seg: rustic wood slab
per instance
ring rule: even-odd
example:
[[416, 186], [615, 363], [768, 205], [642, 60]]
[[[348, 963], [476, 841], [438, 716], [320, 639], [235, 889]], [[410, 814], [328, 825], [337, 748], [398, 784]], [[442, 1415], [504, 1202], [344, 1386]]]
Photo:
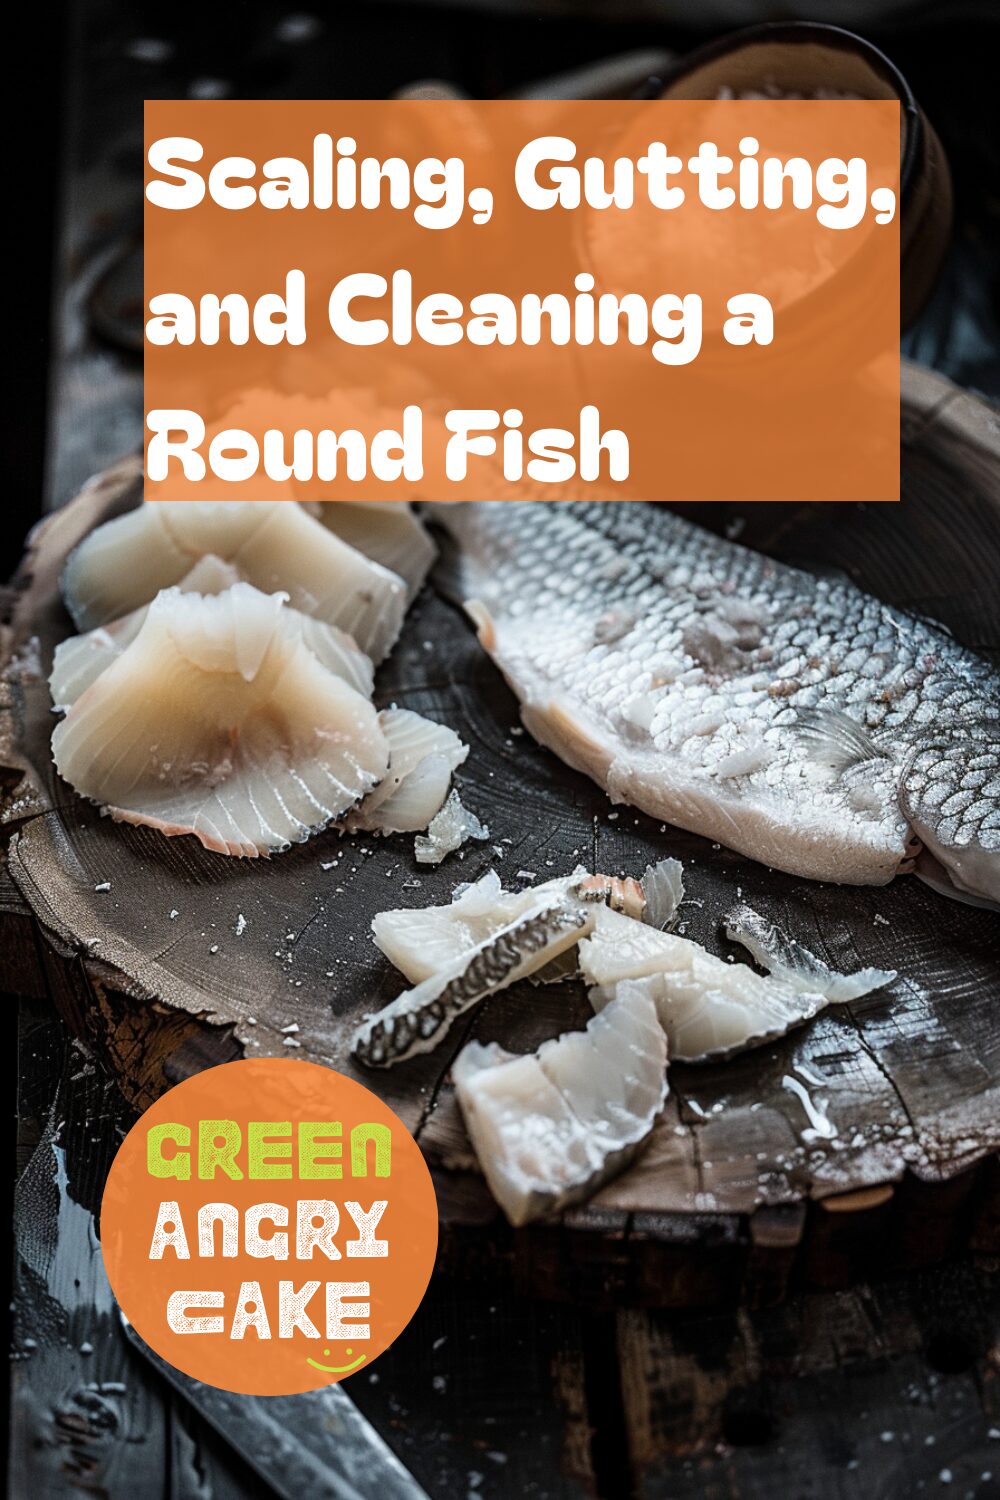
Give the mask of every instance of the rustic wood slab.
[[[622, 807], [519, 732], [515, 703], [459, 613], [425, 588], [377, 685], [380, 705], [396, 702], [452, 724], [472, 748], [457, 778], [465, 802], [491, 827], [490, 842], [470, 845], [436, 869], [416, 865], [410, 838], [343, 837], [333, 830], [271, 861], [228, 861], [185, 839], [110, 823], [57, 779], [48, 756], [52, 719], [45, 679], [54, 646], [71, 628], [57, 595], [64, 556], [97, 522], [137, 501], [141, 483], [137, 460], [126, 461], [37, 528], [9, 604], [0, 718], [1, 818], [9, 827], [8, 963], [45, 968], [44, 989], [61, 991], [63, 1012], [101, 1045], [139, 1108], [178, 1075], [245, 1052], [283, 1053], [290, 1022], [302, 1055], [365, 1078], [415, 1130], [437, 1173], [445, 1262], [505, 1268], [519, 1284], [544, 1294], [661, 1304], [773, 1299], [795, 1279], [839, 1286], [870, 1264], [918, 1265], [996, 1231], [998, 1194], [994, 1157], [1000, 1143], [1000, 922], [995, 915], [944, 900], [910, 878], [886, 888], [839, 888], [792, 879]], [[346, 1046], [357, 1017], [397, 994], [401, 982], [367, 938], [371, 915], [387, 906], [447, 901], [454, 886], [495, 865], [510, 885], [526, 870], [543, 879], [580, 861], [600, 871], [635, 874], [666, 853], [686, 863], [685, 932], [720, 953], [737, 952], [719, 935], [721, 919], [742, 896], [841, 967], [895, 966], [902, 976], [892, 990], [826, 1014], [782, 1042], [719, 1065], [672, 1068], [670, 1104], [641, 1160], [582, 1209], [514, 1235], [501, 1221], [470, 1155], [447, 1075], [454, 1053], [472, 1035], [521, 1051], [585, 1020], [590, 1010], [579, 986], [518, 987], [488, 1002], [437, 1052], [387, 1073], [356, 1072]], [[847, 571], [874, 594], [941, 620], [960, 640], [1000, 659], [1000, 423], [993, 409], [934, 375], [904, 366], [902, 505], [693, 507], [697, 519], [787, 560]], [[18, 892], [48, 939], [40, 953], [25, 934]], [[801, 1093], [836, 1132], [817, 1138]]]

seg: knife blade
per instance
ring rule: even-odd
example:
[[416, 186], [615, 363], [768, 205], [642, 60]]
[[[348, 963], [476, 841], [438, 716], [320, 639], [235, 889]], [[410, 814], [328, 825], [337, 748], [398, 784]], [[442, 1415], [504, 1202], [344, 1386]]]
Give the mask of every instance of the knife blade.
[[120, 1315], [129, 1342], [283, 1500], [299, 1500], [307, 1493], [314, 1500], [428, 1500], [430, 1498], [338, 1384], [292, 1396], [255, 1397], [229, 1392], [193, 1379], [166, 1362], [145, 1343], [125, 1318]]

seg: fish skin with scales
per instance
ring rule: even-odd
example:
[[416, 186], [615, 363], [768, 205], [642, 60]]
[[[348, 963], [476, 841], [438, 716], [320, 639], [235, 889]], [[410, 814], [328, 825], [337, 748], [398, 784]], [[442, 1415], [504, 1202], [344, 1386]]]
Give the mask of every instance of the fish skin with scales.
[[792, 875], [845, 884], [881, 885], [912, 869], [923, 841], [951, 891], [1000, 902], [1000, 672], [986, 660], [958, 644], [944, 629], [879, 601], [841, 577], [818, 576], [783, 564], [697, 527], [660, 504], [630, 501], [532, 502], [482, 501], [429, 507], [451, 541], [440, 575], [444, 589], [466, 606], [484, 645], [520, 701], [526, 728], [570, 765], [592, 777], [612, 797]]

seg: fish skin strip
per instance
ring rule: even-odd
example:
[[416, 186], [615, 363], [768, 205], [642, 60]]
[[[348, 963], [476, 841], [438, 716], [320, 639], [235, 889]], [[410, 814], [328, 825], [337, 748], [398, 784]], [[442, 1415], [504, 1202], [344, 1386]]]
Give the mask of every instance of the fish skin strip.
[[352, 1038], [352, 1054], [368, 1067], [387, 1067], [436, 1048], [457, 1018], [488, 996], [527, 976], [577, 942], [593, 923], [593, 908], [576, 901], [563, 901], [549, 896], [483, 941], [364, 1021]]
[[[781, 564], [695, 527], [661, 506], [635, 502], [483, 502], [434, 505], [431, 511], [456, 544], [438, 575], [477, 623], [480, 640], [520, 700], [525, 726], [567, 763], [591, 776], [610, 796], [791, 874], [846, 884], [883, 884], [911, 866], [911, 831], [932, 824], [936, 856], [966, 888], [1000, 898], [1000, 679], [995, 668], [926, 622], [883, 604], [844, 580], [818, 577]], [[971, 791], [961, 786], [972, 743], [981, 763], [980, 780]], [[927, 800], [944, 809], [944, 819], [929, 817]]]

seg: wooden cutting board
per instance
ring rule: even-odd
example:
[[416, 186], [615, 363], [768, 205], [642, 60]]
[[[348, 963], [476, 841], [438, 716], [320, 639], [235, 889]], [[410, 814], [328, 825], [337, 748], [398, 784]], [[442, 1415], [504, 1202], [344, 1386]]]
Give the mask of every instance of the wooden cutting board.
[[[37, 527], [8, 602], [0, 741], [10, 881], [0, 905], [9, 985], [52, 992], [75, 1028], [99, 1049], [138, 1108], [192, 1070], [248, 1053], [309, 1057], [365, 1079], [416, 1132], [438, 1182], [444, 1265], [484, 1274], [511, 1274], [522, 1288], [545, 1295], [667, 1305], [775, 1298], [791, 1283], [841, 1285], [857, 1274], [926, 1263], [967, 1244], [1000, 1247], [1000, 917], [944, 900], [909, 877], [883, 889], [826, 887], [780, 874], [609, 801], [519, 730], [516, 704], [460, 613], [427, 587], [410, 613], [399, 645], [378, 676], [378, 703], [398, 703], [453, 725], [472, 748], [457, 778], [463, 799], [491, 831], [434, 869], [415, 863], [412, 837], [345, 837], [330, 831], [270, 861], [229, 861], [195, 844], [105, 820], [55, 776], [48, 751], [53, 719], [45, 679], [55, 644], [72, 630], [57, 593], [67, 551], [98, 522], [136, 502], [142, 481], [137, 460], [127, 460]], [[839, 967], [894, 966], [902, 976], [890, 991], [829, 1012], [785, 1039], [722, 1064], [672, 1068], [669, 1106], [639, 1161], [580, 1210], [515, 1233], [501, 1219], [471, 1158], [447, 1074], [453, 1056], [470, 1036], [522, 1051], [585, 1021], [590, 1011], [580, 986], [518, 987], [487, 1002], [433, 1054], [383, 1074], [355, 1070], [347, 1046], [356, 1020], [404, 987], [368, 937], [372, 915], [388, 906], [438, 903], [494, 865], [511, 886], [583, 865], [610, 873], [641, 874], [647, 862], [671, 853], [685, 862], [684, 931], [717, 952], [738, 953], [719, 933], [723, 917], [743, 897]], [[846, 571], [873, 594], [940, 620], [963, 642], [1000, 660], [1000, 422], [994, 409], [935, 375], [904, 366], [902, 505], [689, 507], [694, 519], [790, 562]]]

